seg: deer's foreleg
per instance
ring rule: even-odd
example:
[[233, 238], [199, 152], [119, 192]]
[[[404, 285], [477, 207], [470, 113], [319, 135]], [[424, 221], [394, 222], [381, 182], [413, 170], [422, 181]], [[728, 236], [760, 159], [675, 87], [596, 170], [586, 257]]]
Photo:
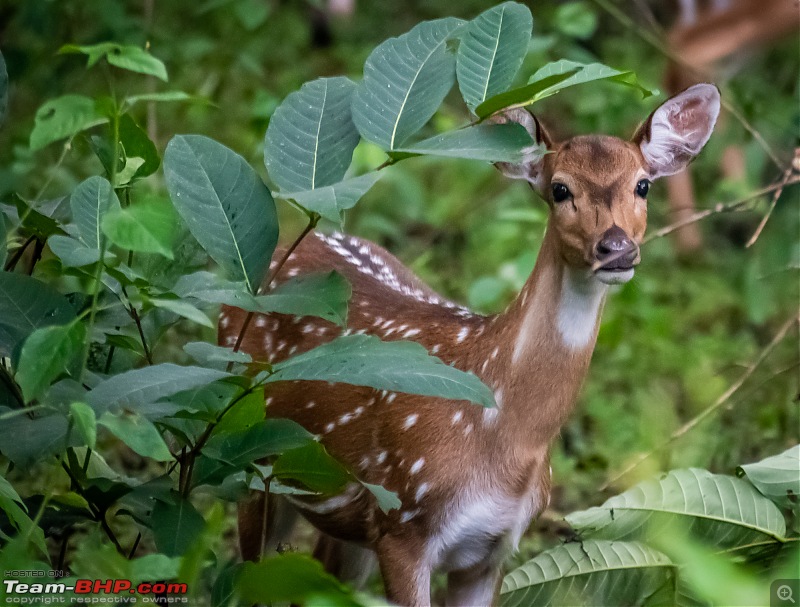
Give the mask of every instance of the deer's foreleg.
[[424, 543], [405, 537], [386, 535], [378, 540], [376, 548], [379, 564], [385, 587], [387, 599], [396, 604], [411, 607], [426, 607], [431, 605], [430, 592], [430, 566], [424, 559]]
[[500, 568], [496, 566], [481, 564], [469, 569], [449, 572], [447, 580], [447, 593], [445, 603], [447, 607], [471, 607], [492, 605], [501, 581]]

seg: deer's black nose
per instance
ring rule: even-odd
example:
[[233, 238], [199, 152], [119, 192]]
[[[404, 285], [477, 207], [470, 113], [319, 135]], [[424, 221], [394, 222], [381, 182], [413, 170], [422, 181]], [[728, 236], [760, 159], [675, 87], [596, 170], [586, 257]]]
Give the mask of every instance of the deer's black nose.
[[595, 256], [598, 262], [602, 264], [600, 269], [609, 270], [627, 270], [632, 267], [638, 255], [638, 247], [619, 226], [614, 225], [604, 233], [600, 240], [595, 247]]

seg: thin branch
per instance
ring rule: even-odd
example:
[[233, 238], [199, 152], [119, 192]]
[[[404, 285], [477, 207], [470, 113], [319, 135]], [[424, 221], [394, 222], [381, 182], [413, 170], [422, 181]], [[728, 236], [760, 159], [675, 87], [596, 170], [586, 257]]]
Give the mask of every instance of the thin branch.
[[21, 245], [17, 249], [14, 254], [7, 262], [4, 268], [4, 271], [13, 271], [22, 256], [27, 248], [33, 241], [37, 239], [36, 235], [32, 235]]
[[[777, 204], [778, 200], [781, 196], [793, 173], [793, 168], [791, 165], [784, 173], [778, 188], [774, 191], [772, 199], [769, 207], [755, 231], [744, 247], [748, 248], [751, 247], [757, 240], [771, 216]], [[800, 148], [795, 149], [795, 158], [800, 157]]]
[[[687, 225], [695, 223], [712, 215], [747, 210], [753, 201], [769, 193], [780, 190], [786, 186], [800, 182], [800, 176], [795, 176], [753, 192], [744, 198], [728, 203], [717, 203], [714, 207], [698, 211], [679, 221], [659, 229], [647, 236], [639, 246], [643, 246], [656, 239], [661, 238]], [[592, 271], [596, 271], [608, 265], [617, 259], [628, 254], [630, 250], [626, 249], [618, 252], [600, 261], [595, 262], [592, 266]]]
[[668, 439], [649, 451], [641, 455], [623, 470], [601, 486], [599, 490], [603, 492], [655, 454], [661, 451], [683, 436], [721, 407], [738, 391], [745, 382], [763, 362], [777, 345], [785, 336], [791, 327], [800, 321], [800, 317], [793, 317], [784, 323], [767, 346], [763, 348], [759, 354], [732, 385], [712, 404], [672, 433]]
[[[308, 224], [285, 253], [275, 268], [270, 274], [265, 284], [259, 289], [260, 293], [269, 288], [289, 258], [303, 239], [315, 228], [320, 218], [319, 214], [311, 213]], [[233, 349], [234, 352], [238, 352], [240, 348], [247, 330], [255, 314], [252, 310], [247, 315], [243, 323]], [[228, 363], [227, 370], [230, 371], [233, 365], [232, 361]]]

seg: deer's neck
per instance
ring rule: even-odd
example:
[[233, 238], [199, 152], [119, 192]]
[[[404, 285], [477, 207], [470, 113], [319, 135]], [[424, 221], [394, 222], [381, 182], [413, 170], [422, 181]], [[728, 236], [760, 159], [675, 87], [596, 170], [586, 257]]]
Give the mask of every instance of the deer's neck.
[[572, 410], [591, 358], [607, 287], [588, 274], [574, 270], [565, 265], [553, 233], [547, 232], [533, 272], [517, 298], [506, 311], [495, 319], [485, 337], [487, 341], [501, 346], [503, 354], [497, 356], [484, 379], [494, 386], [499, 410], [486, 413], [487, 422], [496, 424], [501, 432], [513, 435], [506, 437], [514, 443], [527, 442], [533, 447], [549, 444]]

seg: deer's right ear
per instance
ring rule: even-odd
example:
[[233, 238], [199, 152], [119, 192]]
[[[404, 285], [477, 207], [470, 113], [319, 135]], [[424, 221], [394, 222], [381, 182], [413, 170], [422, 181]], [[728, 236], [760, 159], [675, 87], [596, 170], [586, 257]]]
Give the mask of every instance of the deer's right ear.
[[523, 160], [518, 163], [498, 162], [494, 164], [504, 175], [513, 179], [523, 179], [529, 182], [536, 190], [541, 192], [544, 185], [543, 180], [543, 167], [546, 150], [552, 148], [552, 141], [537, 118], [523, 108], [512, 108], [497, 114], [488, 120], [489, 122], [498, 124], [515, 122], [525, 127], [535, 144], [523, 150]]

